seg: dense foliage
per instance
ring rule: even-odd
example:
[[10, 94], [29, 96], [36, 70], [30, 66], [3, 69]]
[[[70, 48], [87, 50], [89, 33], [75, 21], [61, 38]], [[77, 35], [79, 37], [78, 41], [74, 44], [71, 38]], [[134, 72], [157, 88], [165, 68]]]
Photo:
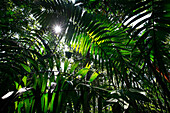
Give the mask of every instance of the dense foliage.
[[[0, 56], [0, 98], [1, 112], [24, 112], [28, 113], [33, 112], [84, 112], [100, 112], [124, 112], [134, 113], [139, 112], [143, 113], [148, 112], [169, 112], [170, 106], [170, 98], [169, 94], [170, 84], [169, 63], [170, 17], [170, 3], [166, 0], [78, 0], [74, 3], [67, 0], [1, 0], [0, 3]], [[56, 25], [62, 26], [62, 32], [56, 34], [52, 28]], [[66, 52], [62, 48], [63, 43], [68, 45], [70, 50]], [[4, 98], [4, 95], [8, 92], [12, 94], [8, 98]]]

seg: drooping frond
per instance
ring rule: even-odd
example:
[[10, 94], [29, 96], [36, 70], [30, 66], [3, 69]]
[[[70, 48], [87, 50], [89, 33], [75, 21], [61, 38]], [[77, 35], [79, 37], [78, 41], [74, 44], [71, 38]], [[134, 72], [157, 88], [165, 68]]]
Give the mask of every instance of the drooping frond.
[[[10, 67], [10, 72], [6, 69], [3, 74], [9, 74], [12, 72], [31, 75], [32, 73], [35, 81], [33, 88], [37, 90], [31, 92], [36, 98], [34, 103], [43, 102], [42, 106], [36, 110], [55, 112], [64, 111], [64, 108], [67, 108], [65, 104], [69, 105], [71, 109], [70, 112], [76, 111], [79, 112], [81, 107], [79, 104], [81, 103], [83, 111], [90, 111], [89, 107], [93, 106], [93, 113], [95, 110], [96, 106], [98, 106], [98, 111], [102, 112], [102, 109], [106, 109], [109, 105], [113, 111], [119, 108], [122, 112], [126, 110], [124, 105], [127, 105], [126, 111], [129, 112], [154, 112], [152, 111], [164, 112], [169, 108], [169, 84], [170, 80], [169, 69], [169, 59], [170, 15], [169, 8], [170, 4], [167, 0], [93, 0], [76, 0], [75, 4], [74, 4], [68, 0], [36, 0], [30, 5], [31, 9], [31, 12], [41, 26], [39, 30], [33, 30], [34, 33], [27, 32], [26, 35], [22, 36], [17, 40], [10, 37], [1, 39], [1, 44], [0, 48], [2, 52], [0, 57], [2, 66]], [[82, 64], [86, 67], [76, 72], [73, 72], [79, 64], [74, 64], [69, 71], [69, 62], [67, 59], [64, 64], [64, 71], [61, 70], [60, 58], [57, 49], [58, 43], [63, 37], [66, 43], [75, 51], [80, 54], [85, 59]], [[51, 81], [55, 81], [53, 68], [57, 68], [56, 81], [58, 85], [57, 86], [52, 94], [46, 92], [46, 87], [48, 76]], [[60, 25], [62, 28], [62, 32], [58, 34], [51, 32], [54, 25]], [[70, 95], [60, 90], [71, 90], [70, 88], [74, 89]], [[53, 105], [57, 106], [54, 111], [48, 106]], [[42, 95], [37, 95], [36, 91], [41, 91]], [[61, 111], [59, 109], [64, 102], [64, 106]], [[72, 78], [73, 85], [68, 81]], [[76, 95], [77, 98], [71, 98], [72, 95]], [[80, 80], [84, 81], [82, 83], [76, 82]], [[46, 37], [44, 33], [50, 33]], [[28, 99], [23, 102], [29, 103]], [[90, 106], [87, 102], [94, 104]], [[62, 96], [67, 97], [66, 101]], [[97, 100], [99, 104], [95, 105], [95, 104]], [[91, 72], [92, 67], [93, 69], [94, 73]], [[140, 93], [145, 91], [144, 95]], [[24, 77], [22, 81], [26, 81]], [[47, 100], [51, 97], [51, 101]], [[75, 90], [80, 89], [80, 92]], [[114, 99], [118, 100], [115, 103]], [[14, 0], [16, 4], [19, 3]], [[14, 64], [14, 58], [16, 61]]]

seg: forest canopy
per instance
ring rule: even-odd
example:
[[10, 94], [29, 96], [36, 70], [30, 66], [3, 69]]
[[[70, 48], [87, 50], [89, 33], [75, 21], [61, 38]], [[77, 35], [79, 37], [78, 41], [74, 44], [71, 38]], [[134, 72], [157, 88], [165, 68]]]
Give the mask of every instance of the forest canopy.
[[170, 56], [169, 52], [170, 36], [170, 4], [169, 0], [72, 0], [16, 0], [1, 0], [0, 3], [0, 76], [0, 112], [19, 113], [24, 112], [29, 113], [42, 112], [47, 113], [72, 112], [96, 113], [109, 112], [120, 113], [124, 112], [131, 113], [159, 112], [168, 113], [170, 109], [170, 91], [170, 77], [169, 62]]

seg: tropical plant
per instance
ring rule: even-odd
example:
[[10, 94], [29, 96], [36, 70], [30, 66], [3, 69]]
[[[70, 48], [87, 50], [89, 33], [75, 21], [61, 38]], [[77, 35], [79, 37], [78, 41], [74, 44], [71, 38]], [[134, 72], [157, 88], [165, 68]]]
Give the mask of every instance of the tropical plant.
[[[169, 112], [170, 107], [169, 98], [170, 81], [169, 68], [169, 59], [170, 15], [170, 3], [165, 0], [129, 0], [125, 1], [121, 0], [78, 0], [74, 3], [67, 0], [44, 0], [24, 1], [21, 3], [13, 0], [6, 3], [11, 4], [5, 12], [10, 12], [12, 5], [17, 6], [12, 9], [21, 9], [28, 13], [23, 17], [28, 17], [31, 13], [35, 19], [34, 22], [25, 25], [34, 25], [34, 28], [26, 26], [24, 30], [22, 24], [18, 30], [19, 38], [15, 38], [11, 33], [16, 33], [16, 31], [9, 29], [9, 26], [21, 25], [17, 23], [13, 24], [9, 18], [5, 16], [8, 26], [3, 21], [0, 28], [6, 30], [1, 30], [1, 74], [3, 78], [1, 78], [1, 84], [5, 84], [4, 80], [11, 76], [11, 81], [16, 87], [16, 91], [9, 99], [1, 99], [2, 111], [17, 112], [102, 112], [106, 111], [119, 112]], [[61, 69], [61, 56], [57, 50], [59, 42], [63, 37], [67, 45], [81, 56], [81, 63], [74, 63], [69, 67], [69, 60], [65, 59], [64, 70]], [[54, 24], [60, 24], [62, 27], [62, 33], [58, 34], [54, 34], [52, 30]], [[24, 92], [17, 92], [22, 87], [26, 87]], [[10, 90], [8, 86], [4, 91]], [[25, 21], [31, 22], [31, 20], [27, 19]], [[54, 83], [53, 87], [51, 83]]]

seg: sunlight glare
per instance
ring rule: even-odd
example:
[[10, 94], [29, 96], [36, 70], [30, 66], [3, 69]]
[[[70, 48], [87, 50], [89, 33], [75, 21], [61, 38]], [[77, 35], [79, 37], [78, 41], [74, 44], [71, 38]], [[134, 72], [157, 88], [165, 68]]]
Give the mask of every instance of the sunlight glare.
[[11, 96], [14, 92], [15, 91], [11, 91], [9, 92], [2, 97], [2, 99], [5, 99]]
[[71, 0], [73, 4], [74, 2], [75, 4], [75, 0]]
[[72, 0], [73, 3], [75, 3], [75, 0]]
[[60, 26], [56, 25], [54, 28], [55, 33], [60, 33], [62, 29], [61, 28]]

